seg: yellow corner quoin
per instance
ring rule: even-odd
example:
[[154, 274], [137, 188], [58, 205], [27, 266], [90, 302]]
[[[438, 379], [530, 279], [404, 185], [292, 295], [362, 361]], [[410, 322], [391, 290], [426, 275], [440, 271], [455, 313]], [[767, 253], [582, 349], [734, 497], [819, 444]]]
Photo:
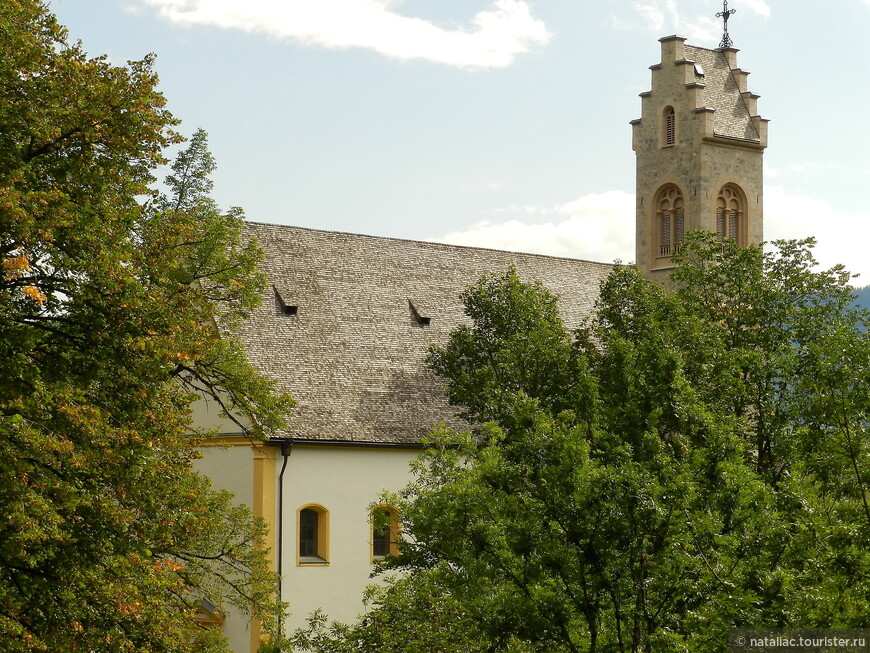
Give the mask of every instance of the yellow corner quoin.
[[[260, 443], [252, 444], [248, 441], [252, 449], [253, 461], [253, 501], [252, 510], [255, 516], [263, 519], [266, 525], [266, 545], [268, 549], [267, 557], [271, 571], [276, 571], [276, 565], [275, 536], [277, 532], [276, 517], [276, 486], [277, 452], [276, 448], [264, 446]], [[263, 641], [261, 625], [256, 615], [252, 615], [250, 624], [251, 644], [250, 653], [256, 653]]]

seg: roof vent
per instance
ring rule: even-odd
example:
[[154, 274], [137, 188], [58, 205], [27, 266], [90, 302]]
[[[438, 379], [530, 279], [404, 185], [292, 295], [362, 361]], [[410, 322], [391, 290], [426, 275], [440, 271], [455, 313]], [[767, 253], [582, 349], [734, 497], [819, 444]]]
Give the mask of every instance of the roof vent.
[[277, 309], [280, 314], [289, 315], [296, 315], [298, 311], [298, 306], [285, 300], [285, 296], [290, 297], [286, 293], [283, 295], [276, 286], [273, 285]]
[[696, 76], [704, 77], [705, 75], [703, 68], [700, 63], [695, 62], [694, 65], [694, 71]]
[[415, 304], [415, 302], [409, 298], [408, 301], [411, 313], [415, 321], [421, 326], [428, 326], [431, 322], [431, 318], [424, 313], [427, 313], [419, 303]]

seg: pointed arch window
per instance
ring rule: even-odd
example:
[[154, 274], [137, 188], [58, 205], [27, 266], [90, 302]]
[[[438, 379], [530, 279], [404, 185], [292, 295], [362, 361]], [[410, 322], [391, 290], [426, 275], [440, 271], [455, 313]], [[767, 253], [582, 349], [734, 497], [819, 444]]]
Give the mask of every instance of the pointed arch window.
[[685, 204], [681, 191], [675, 186], [671, 185], [662, 189], [659, 194], [656, 213], [658, 237], [658, 250], [656, 254], [657, 258], [670, 258], [676, 254], [685, 237]]
[[676, 144], [676, 122], [675, 111], [672, 106], [666, 106], [663, 112], [662, 127], [662, 140], [663, 146], [671, 146]]
[[716, 219], [716, 230], [719, 240], [723, 241], [728, 239], [737, 241], [741, 245], [743, 244], [744, 210], [743, 194], [738, 187], [729, 184], [723, 187], [720, 191], [717, 198]]

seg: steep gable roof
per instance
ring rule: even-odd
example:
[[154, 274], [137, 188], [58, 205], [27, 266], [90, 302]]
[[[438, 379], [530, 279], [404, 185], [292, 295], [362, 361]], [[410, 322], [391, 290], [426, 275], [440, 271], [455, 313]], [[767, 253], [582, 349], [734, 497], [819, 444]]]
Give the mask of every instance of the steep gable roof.
[[704, 73], [705, 97], [707, 104], [715, 108], [714, 121], [714, 132], [718, 135], [749, 140], [761, 140], [758, 132], [754, 125], [749, 111], [740, 91], [739, 87], [725, 53], [720, 50], [712, 50], [695, 46], [685, 45], [685, 58], [701, 65]]
[[247, 222], [244, 237], [257, 239], [266, 254], [261, 269], [269, 280], [264, 302], [240, 333], [251, 362], [299, 402], [291, 414], [285, 436], [307, 441], [409, 445], [417, 443], [437, 422], [455, 414], [446, 402], [438, 379], [425, 369], [424, 360], [429, 344], [445, 342], [451, 329], [466, 320], [458, 294], [485, 273], [502, 273], [514, 263], [523, 279], [538, 279], [559, 296], [564, 319], [571, 328], [591, 312], [600, 284], [611, 270], [611, 265], [570, 259]]

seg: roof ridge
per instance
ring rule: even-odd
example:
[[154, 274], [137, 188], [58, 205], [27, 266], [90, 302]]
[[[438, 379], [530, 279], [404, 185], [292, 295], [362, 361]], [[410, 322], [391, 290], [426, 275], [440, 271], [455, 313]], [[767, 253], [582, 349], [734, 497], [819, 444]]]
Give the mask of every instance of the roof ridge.
[[495, 248], [447, 243], [440, 241], [385, 236], [316, 228], [287, 224], [271, 223], [245, 219], [244, 224], [281, 229], [295, 230], [360, 238], [406, 243], [470, 250], [498, 252], [531, 257], [580, 262], [611, 267], [614, 263], [571, 257]]

